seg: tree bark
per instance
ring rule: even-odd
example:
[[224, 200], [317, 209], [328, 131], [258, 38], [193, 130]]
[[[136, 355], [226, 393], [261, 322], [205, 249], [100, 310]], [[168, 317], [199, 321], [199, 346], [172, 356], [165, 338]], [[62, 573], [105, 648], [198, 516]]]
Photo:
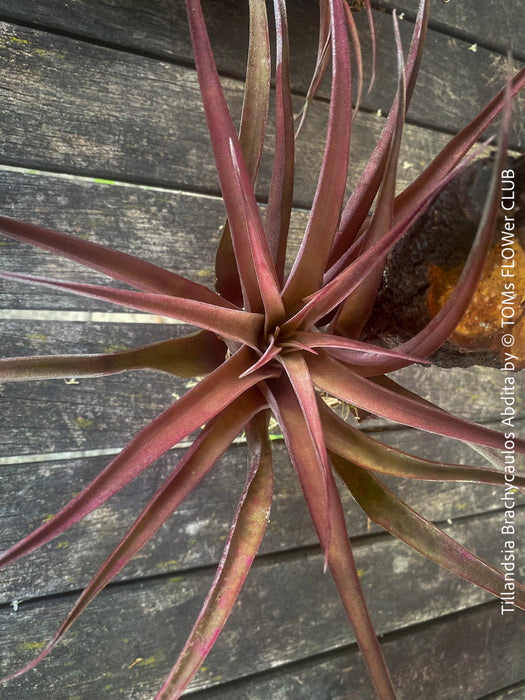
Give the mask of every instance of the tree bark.
[[[442, 305], [455, 285], [474, 239], [487, 193], [492, 171], [491, 158], [475, 162], [445, 188], [419, 222], [414, 225], [389, 255], [377, 299], [364, 332], [366, 340], [388, 347], [395, 347], [412, 337], [426, 325]], [[502, 191], [502, 198], [512, 195], [513, 200], [500, 200], [509, 210], [500, 209], [493, 242], [479, 287], [459, 325], [449, 339], [430, 359], [443, 367], [481, 365], [501, 368], [505, 350], [516, 357], [515, 368], [520, 370], [525, 363], [525, 156], [510, 160], [508, 168], [514, 172], [501, 182], [510, 189]], [[501, 336], [511, 333], [514, 340], [513, 346], [505, 345]], [[506, 282], [513, 284], [510, 296], [504, 294]]]

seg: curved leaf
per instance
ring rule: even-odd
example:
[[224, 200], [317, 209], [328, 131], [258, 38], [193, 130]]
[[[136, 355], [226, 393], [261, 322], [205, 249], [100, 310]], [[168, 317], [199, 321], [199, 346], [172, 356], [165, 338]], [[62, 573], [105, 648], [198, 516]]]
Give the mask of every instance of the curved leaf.
[[262, 380], [272, 376], [272, 371], [264, 368], [242, 379], [238, 376], [249, 366], [251, 359], [247, 349], [242, 349], [202, 380], [173, 405], [162, 413], [140, 432], [134, 438], [100, 474], [77, 496], [49, 520], [0, 556], [0, 566], [4, 566], [27, 554], [59, 534], [97, 508], [147, 468], [159, 457], [193, 431], [210, 420], [243, 393]]
[[329, 0], [331, 14], [332, 84], [327, 138], [321, 171], [308, 223], [300, 249], [285, 286], [283, 294], [285, 306], [292, 307], [303, 298], [321, 287], [329, 253], [339, 222], [340, 210], [345, 192], [349, 155], [351, 116], [352, 112], [350, 58], [345, 14], [342, 0]]
[[[455, 167], [472, 147], [503, 109], [507, 87], [500, 90], [497, 94], [479, 114], [447, 144], [420, 175], [396, 198], [395, 211], [396, 220], [403, 217], [408, 209], [413, 208], [420, 201], [424, 199], [436, 181], [440, 180]], [[508, 83], [508, 88], [513, 98], [525, 85], [525, 65]]]
[[[349, 403], [379, 416], [426, 431], [464, 441], [500, 448], [504, 447], [504, 437], [503, 433], [478, 425], [452, 415], [430, 404], [420, 402], [392, 391], [357, 374], [323, 353], [323, 357], [308, 355], [307, 360], [313, 381], [323, 390]], [[516, 439], [515, 448], [517, 452], [525, 452], [525, 440]]]
[[[308, 367], [303, 356], [298, 353], [291, 353], [280, 358], [281, 362], [285, 369], [303, 415], [304, 420], [312, 441], [317, 451], [324, 481], [324, 507], [327, 513], [331, 508], [329, 479], [331, 475], [325, 441], [316, 396], [315, 389], [309, 374]], [[325, 550], [325, 569], [328, 562], [328, 553], [330, 545], [330, 530], [324, 534]], [[330, 528], [330, 520], [326, 521]]]
[[[338, 259], [342, 257], [356, 238], [371, 208], [382, 181], [396, 119], [395, 104], [390, 111], [384, 129], [357, 185], [344, 208], [341, 218], [340, 230], [330, 255], [330, 265], [335, 266], [334, 275], [342, 268], [336, 265]], [[420, 0], [410, 48], [407, 58], [405, 71], [407, 87], [406, 98], [406, 110], [409, 105], [419, 69], [426, 37], [430, 8], [430, 0]]]
[[[437, 350], [453, 332], [467, 309], [475, 293], [483, 274], [486, 258], [492, 244], [500, 205], [501, 173], [505, 166], [511, 121], [510, 84], [507, 86], [504, 111], [500, 131], [498, 150], [494, 163], [490, 185], [485, 201], [475, 237], [459, 278], [454, 289], [444, 304], [424, 328], [408, 341], [398, 347], [397, 351], [412, 353], [425, 357]], [[405, 363], [390, 359], [382, 365], [381, 370], [386, 373], [405, 366]]]
[[[291, 385], [281, 379], [266, 383], [265, 392], [268, 402], [279, 423], [293, 463], [318, 536], [324, 551], [328, 565], [372, 679], [381, 698], [385, 700], [395, 700], [395, 694], [382, 652], [372, 625], [354, 561], [351, 544], [348, 535], [342, 505], [332, 472], [328, 472], [328, 486], [330, 490], [330, 511], [324, 508], [325, 479], [320, 465], [318, 453]], [[330, 533], [330, 542], [326, 541], [326, 533]]]
[[[346, 16], [346, 21], [348, 30], [351, 40], [356, 67], [357, 77], [357, 91], [355, 103], [353, 119], [356, 118], [361, 104], [363, 84], [363, 65], [361, 47], [358, 30], [349, 5], [344, 2], [344, 8]], [[372, 42], [372, 64], [371, 77], [368, 92], [370, 92], [375, 76], [375, 62], [376, 58], [375, 31], [369, 0], [364, 0], [367, 4], [367, 14]]]
[[[401, 451], [379, 442], [341, 419], [322, 402], [320, 402], [320, 410], [327, 447], [330, 451], [367, 470], [398, 477], [424, 480], [477, 482], [498, 485], [509, 485], [509, 480], [504, 472], [488, 468], [431, 461]], [[511, 484], [523, 490], [525, 486], [525, 477], [513, 475]]]
[[[418, 514], [397, 497], [374, 476], [338, 456], [334, 456], [333, 463], [355, 498], [370, 519], [423, 555], [440, 566], [486, 590], [499, 597], [505, 589], [505, 575], [468, 550], [429, 521]], [[514, 581], [515, 605], [525, 610], [525, 586]]]
[[222, 336], [257, 348], [259, 336], [262, 331], [264, 320], [263, 316], [238, 309], [222, 307], [186, 298], [140, 292], [87, 284], [74, 283], [8, 272], [0, 270], [0, 278], [40, 285], [79, 295], [97, 299], [151, 313], [168, 316], [217, 333]]
[[[250, 24], [250, 32], [243, 107], [239, 132], [239, 141], [252, 184], [255, 184], [260, 164], [268, 112], [270, 89], [270, 50], [266, 6], [264, 0], [249, 0]], [[242, 293], [228, 220], [226, 221], [216, 255], [216, 289], [226, 298], [242, 307]]]
[[54, 636], [35, 659], [0, 681], [5, 682], [25, 673], [45, 658], [50, 653], [66, 632], [99, 593], [157, 532], [178, 506], [206, 475], [251, 417], [263, 407], [263, 397], [255, 390], [250, 390], [233, 402], [228, 413], [223, 413], [201, 432], [176, 468], [150, 501], [121, 541], [90, 582]]
[[67, 258], [144, 291], [187, 298], [229, 308], [236, 308], [225, 299], [206, 287], [158, 266], [131, 255], [114, 250], [114, 249], [35, 225], [18, 221], [0, 215], [0, 232], [13, 239], [27, 243]]
[[[200, 0], [185, 0], [196, 66], [206, 118], [231, 234], [244, 301], [245, 308], [252, 311], [261, 311], [262, 302], [252, 250], [258, 251], [268, 264], [269, 268], [273, 267], [250, 176], [244, 160], [232, 119], [221, 86], [209, 40], [201, 7]], [[249, 232], [245, 225], [249, 223]]]
[[162, 700], [179, 697], [194, 676], [214, 644], [229, 616], [259, 548], [268, 522], [273, 493], [273, 480], [271, 450], [267, 432], [267, 416], [252, 420], [254, 425], [246, 430], [251, 452], [251, 466], [214, 580], [202, 609], [182, 652], [156, 698]]
[[319, 5], [319, 29], [318, 46], [316, 64], [303, 105], [298, 116], [298, 125], [296, 130], [295, 137], [297, 139], [301, 130], [309, 108], [325, 76], [330, 58], [331, 35], [330, 26], [330, 10], [328, 0], [320, 0]]
[[282, 287], [284, 280], [287, 242], [293, 199], [294, 177], [294, 124], [289, 72], [289, 51], [286, 6], [284, 0], [274, 0], [274, 8], [276, 32], [276, 128], [273, 170], [265, 222], [265, 231], [279, 283]]
[[270, 253], [265, 238], [263, 242], [261, 232], [254, 224], [252, 219], [248, 218], [248, 205], [242, 181], [242, 177], [233, 142], [230, 140], [230, 150], [234, 173], [237, 183], [241, 206], [241, 216], [244, 221], [244, 229], [247, 235], [249, 251], [253, 262], [259, 292], [265, 312], [265, 331], [275, 327], [283, 318], [285, 314], [274, 264], [270, 257]]
[[66, 355], [31, 357], [21, 357], [0, 359], [0, 382], [36, 379], [100, 376], [136, 369], [153, 369], [189, 378], [206, 374], [217, 368], [225, 358], [227, 347], [215, 334], [208, 331], [202, 331], [193, 335], [162, 341], [131, 350], [93, 355]]
[[[377, 52], [377, 45], [375, 29], [372, 12], [372, 8], [370, 0], [364, 0], [371, 39], [372, 53], [372, 59], [371, 76], [368, 89], [369, 94], [374, 84], [376, 74]], [[419, 5], [423, 4], [424, 0]]]
[[343, 336], [319, 332], [296, 331], [293, 336], [293, 340], [288, 344], [310, 351], [314, 348], [325, 348], [331, 356], [342, 361], [356, 366], [356, 371], [363, 367], [369, 371], [359, 372], [366, 375], [370, 372], [376, 372], [383, 358], [394, 358], [412, 363], [431, 364], [415, 356], [410, 356], [396, 353], [397, 351], [388, 349], [365, 342], [347, 338]]
[[[392, 15], [396, 42], [398, 85], [396, 96], [392, 110], [394, 114], [394, 127], [385, 169], [374, 212], [366, 229], [360, 236], [360, 252], [370, 248], [389, 232], [392, 224], [396, 185], [397, 168], [402, 138], [405, 114], [406, 93], [403, 52], [395, 10]], [[339, 309], [331, 326], [340, 333], [349, 337], [358, 338], [371, 311], [377, 291], [381, 283], [385, 257], [366, 277]]]

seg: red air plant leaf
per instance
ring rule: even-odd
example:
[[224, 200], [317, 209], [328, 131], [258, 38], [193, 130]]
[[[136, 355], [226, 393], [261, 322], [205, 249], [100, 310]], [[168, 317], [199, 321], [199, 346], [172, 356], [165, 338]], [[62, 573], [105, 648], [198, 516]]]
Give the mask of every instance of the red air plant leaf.
[[[273, 489], [269, 419], [272, 414], [280, 427], [330, 571], [380, 698], [395, 698], [395, 691], [368, 613], [333, 472], [338, 472], [358, 503], [372, 520], [442, 567], [497, 595], [505, 576], [402, 502], [381, 482], [381, 475], [430, 481], [474, 481], [508, 488], [509, 481], [496, 452], [505, 445], [502, 433], [454, 416], [397, 384], [386, 373], [399, 367], [422, 362], [454, 332], [475, 294], [485, 264], [498, 207], [498, 179], [506, 157], [512, 97], [525, 83], [525, 68], [438, 155], [410, 187], [396, 196], [395, 183], [404, 116], [415, 86], [428, 21], [429, 1], [421, 0], [405, 66], [395, 17], [398, 62], [397, 95], [379, 142], [348, 202], [344, 203], [352, 118], [350, 74], [352, 53], [356, 58], [358, 102], [362, 93], [361, 53], [355, 25], [345, 0], [320, 0], [320, 30], [317, 63], [305, 107], [310, 103], [331, 60], [331, 102], [323, 161], [309, 221], [300, 250], [287, 277], [285, 269], [294, 177], [294, 124], [290, 86], [290, 61], [285, 0], [274, 0], [276, 47], [276, 138], [266, 220], [261, 218], [254, 190], [262, 150], [270, 96], [269, 41], [265, 2], [250, 0], [250, 41], [246, 89], [240, 135], [236, 133], [220, 83], [199, 0], [186, 0], [197, 72], [227, 217], [217, 256], [217, 291], [134, 257], [65, 234], [0, 217], [0, 233], [100, 272], [133, 289], [62, 281], [0, 270], [0, 277], [14, 283], [34, 284], [150, 313], [170, 316], [200, 329], [196, 334], [108, 354], [44, 356], [0, 359], [0, 381], [103, 375], [142, 368], [202, 379], [140, 431], [111, 463], [57, 514], [0, 556], [4, 567], [52, 539], [105, 502], [171, 448], [197, 430], [199, 436], [92, 579], [57, 632], [38, 657], [9, 677], [21, 674], [46, 657], [89, 603], [154, 535], [240, 433], [245, 430], [250, 457], [250, 467], [214, 581], [189, 638], [157, 698], [178, 698], [193, 678], [223, 628], [259, 548], [267, 524]], [[425, 328], [399, 348], [385, 349], [363, 341], [359, 336], [376, 295], [385, 256], [471, 158], [469, 150], [499, 113], [503, 112], [491, 188], [466, 266], [446, 277], [446, 292], [432, 290], [433, 317]], [[383, 445], [337, 416], [321, 399], [322, 391], [375, 416], [475, 445], [491, 466], [467, 465], [429, 460]], [[525, 589], [517, 583], [516, 606], [525, 607]], [[515, 475], [511, 487], [523, 492], [525, 478]], [[525, 452], [525, 440], [515, 437], [515, 451]]]
[[[244, 156], [251, 181], [255, 183], [259, 169], [268, 114], [270, 87], [270, 53], [268, 27], [265, 3], [258, 0], [249, 0], [250, 18], [250, 37], [246, 75], [246, 82], [239, 138], [239, 143]], [[239, 274], [236, 264], [229, 222], [227, 221], [224, 227], [216, 258], [217, 291], [226, 298], [238, 304], [242, 304], [242, 293]]]

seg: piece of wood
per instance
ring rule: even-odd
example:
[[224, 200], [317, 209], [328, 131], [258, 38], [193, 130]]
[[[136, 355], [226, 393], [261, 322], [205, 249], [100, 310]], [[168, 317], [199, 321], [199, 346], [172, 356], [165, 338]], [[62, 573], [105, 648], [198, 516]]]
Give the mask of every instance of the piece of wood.
[[[71, 39], [9, 25], [0, 25], [0, 47], [5, 73], [3, 80], [4, 143], [3, 162], [34, 169], [60, 171], [217, 194], [219, 188], [194, 69], [96, 46], [77, 44]], [[328, 108], [324, 102], [316, 101], [297, 143], [295, 201], [302, 206], [311, 204], [324, 146], [324, 137]], [[437, 135], [430, 151], [425, 144], [430, 135], [424, 133], [421, 145], [417, 145], [417, 134], [422, 132], [407, 127], [407, 143], [413, 151], [401, 156], [400, 186], [406, 185], [447, 140]], [[363, 113], [355, 123], [352, 160], [353, 184], [384, 124], [384, 119]], [[224, 78], [223, 84], [234, 118], [239, 116], [242, 100], [242, 82]], [[262, 200], [267, 197], [273, 159], [269, 156], [263, 160], [257, 191]], [[75, 76], [74, 87], [59, 66], [66, 66]], [[267, 144], [271, 150], [273, 137], [270, 123]], [[303, 101], [298, 97], [294, 107], [298, 112]], [[466, 121], [467, 117], [455, 115], [455, 119]]]
[[[1, 451], [2, 455], [26, 455], [42, 453], [99, 449], [107, 447], [117, 448], [126, 444], [134, 434], [175, 401], [194, 382], [151, 372], [130, 372], [99, 378], [80, 378], [77, 384], [69, 384], [62, 380], [48, 380], [3, 384], [2, 392], [3, 445]], [[499, 413], [502, 407], [494, 404], [494, 396], [498, 401], [501, 387], [497, 386], [497, 393], [478, 395], [481, 401], [469, 405], [470, 415], [479, 421], [485, 413], [486, 419], [500, 419]], [[455, 415], [465, 415], [469, 411], [462, 411], [461, 401], [469, 401], [468, 384], [464, 393], [451, 396], [452, 384], [464, 379], [460, 372], [452, 375], [441, 388], [441, 396], [448, 396], [449, 401], [437, 401], [438, 405], [450, 406]], [[520, 391], [517, 396], [516, 419], [523, 415], [523, 399]], [[364, 425], [371, 429], [385, 427], [385, 421], [368, 420]], [[496, 423], [492, 426], [500, 430], [505, 427]], [[480, 409], [477, 416], [472, 416], [476, 407]]]
[[[178, 576], [159, 577], [142, 582], [110, 587], [96, 599], [72, 631], [69, 638], [37, 672], [13, 681], [9, 689], [23, 700], [32, 692], [63, 699], [62, 688], [73, 695], [72, 683], [80, 700], [101, 696], [104, 690], [107, 698], [118, 697], [119, 692], [151, 694], [169, 668], [182, 644], [205, 594], [212, 572], [206, 568]], [[348, 645], [353, 639], [332, 582], [322, 571], [322, 554], [298, 551], [284, 556], [262, 558], [255, 564], [228, 625], [191, 687], [195, 689], [228, 681]], [[488, 600], [487, 594], [446, 572], [391, 539], [379, 538], [355, 550], [356, 561], [373, 620], [379, 635], [477, 605]], [[74, 596], [24, 603], [15, 611], [11, 608], [0, 609], [0, 633], [12, 640], [3, 659], [3, 669], [12, 668], [30, 658], [52, 632], [74, 601]], [[481, 518], [477, 523], [481, 541], [490, 532], [498, 533], [499, 514]], [[455, 537], [471, 537], [474, 523], [470, 519], [446, 529]], [[499, 536], [491, 542], [483, 542], [485, 554], [494, 559], [499, 557]], [[523, 630], [523, 618], [516, 615], [517, 622]], [[83, 675], [77, 674], [79, 661]], [[308, 598], [299, 594], [308, 590]]]
[[[72, 383], [62, 379], [4, 383], [0, 387], [0, 411], [3, 429], [0, 456], [9, 456], [122, 447], [143, 427], [195, 383], [193, 379], [181, 379], [164, 373], [138, 370], [102, 377], [81, 378]], [[4, 321], [0, 321], [0, 327], [5, 338], [3, 350], [5, 356], [111, 352], [181, 335], [191, 329], [186, 326], [154, 324], [132, 324]], [[425, 396], [441, 407], [467, 419], [488, 422], [499, 430], [500, 413], [501, 373], [497, 370], [474, 368], [467, 370], [448, 370], [420, 366], [402, 370], [395, 375], [404, 386]], [[517, 385], [515, 414], [517, 421], [524, 416], [523, 396]], [[363, 425], [372, 431], [390, 424], [383, 420], [367, 420]], [[449, 460], [455, 461], [454, 450], [460, 446], [452, 442]], [[425, 436], [418, 438], [424, 446]]]
[[485, 696], [484, 700], [507, 700], [511, 698], [515, 700], [519, 700], [523, 695], [525, 691], [525, 683], [519, 682], [515, 684], [495, 693]]
[[[525, 9], [521, 0], [483, 0], [483, 4], [471, 2], [456, 2], [448, 0], [432, 2], [431, 9], [431, 26], [446, 34], [463, 38], [465, 41], [482, 45], [487, 45], [496, 52], [505, 55], [510, 50], [514, 56], [519, 56], [523, 59], [525, 55], [525, 49], [523, 41], [523, 32], [519, 29], [525, 25]], [[390, 10], [394, 8], [405, 12], [408, 17], [412, 17], [418, 8], [419, 0], [380, 0], [380, 4]]]
[[[219, 197], [200, 194], [197, 200], [193, 193], [156, 188], [147, 188], [121, 183], [100, 182], [95, 179], [66, 178], [39, 171], [23, 171], [0, 167], [0, 188], [5, 194], [1, 208], [1, 214], [59, 230], [130, 253], [211, 286], [215, 283], [214, 254], [224, 220], [224, 207]], [[0, 266], [6, 270], [88, 282], [107, 282], [107, 277], [94, 273], [61, 258], [0, 236]], [[3, 282], [0, 286], [0, 303], [3, 308], [76, 309], [101, 309], [109, 311], [115, 308], [109, 305], [26, 285]], [[303, 148], [299, 149], [297, 189], [299, 199], [309, 200], [313, 197], [315, 178], [322, 154], [322, 145], [314, 135], [326, 128], [327, 106], [320, 103], [311, 110]], [[405, 165], [400, 174], [399, 187], [405, 187], [422, 168], [446, 143], [447, 137], [415, 127], [408, 127]], [[364, 166], [371, 147], [370, 138], [378, 138], [382, 127], [382, 119], [368, 116], [356, 131], [352, 157], [353, 184]], [[304, 232], [309, 214], [297, 208], [293, 213], [290, 237], [290, 264]], [[202, 129], [195, 136], [205, 153], [207, 136]], [[198, 168], [188, 189], [198, 186], [202, 174]], [[126, 169], [125, 158], [120, 154], [120, 169]], [[198, 201], [198, 216], [194, 215]], [[159, 161], [165, 156], [157, 153]]]
[[[5, 570], [0, 587], [0, 604], [16, 599], [27, 599], [78, 589], [85, 585], [171, 471], [185, 452], [180, 448], [170, 452], [88, 518], [24, 560]], [[196, 490], [177, 510], [155, 538], [117, 578], [127, 580], [211, 565], [218, 561], [244, 482], [248, 457], [245, 443], [230, 449]], [[112, 460], [112, 455], [63, 457], [42, 454], [39, 462], [6, 460], [2, 465], [4, 506], [1, 521], [0, 550], [7, 549], [55, 513], [94, 478]], [[399, 497], [425, 517], [436, 522], [456, 521], [484, 513], [500, 513], [502, 488], [472, 483], [434, 483], [392, 478], [383, 479]], [[316, 547], [318, 542], [303, 497], [283, 443], [273, 441], [273, 455], [276, 484], [270, 523], [261, 551], [265, 553], [280, 552], [299, 547]], [[482, 460], [466, 446], [459, 447], [450, 440], [431, 438], [423, 451], [415, 431], [400, 430], [376, 435], [385, 438], [392, 447], [409, 450], [414, 446], [431, 457], [438, 453], [443, 460], [455, 460], [478, 465]], [[343, 486], [341, 491], [350, 537], [361, 537], [382, 531], [370, 523]]]
[[[524, 628], [518, 619], [510, 621], [500, 615], [498, 605], [488, 604], [457, 614], [442, 618], [431, 625], [423, 625], [382, 637], [382, 647], [392, 672], [393, 683], [400, 691], [400, 698], [424, 697], [456, 700], [460, 692], [462, 700], [501, 700], [522, 698], [524, 685], [520, 683], [505, 691], [491, 693], [520, 677], [519, 663], [525, 663], [522, 647]], [[353, 697], [363, 700], [375, 700], [376, 696], [361, 672], [356, 646], [265, 673], [249, 679], [238, 681], [222, 687], [198, 692], [193, 696], [201, 700], [257, 700], [270, 697], [275, 700], [326, 698], [341, 700]]]
[[[424, 214], [399, 242], [388, 255], [381, 283], [362, 337], [375, 344], [398, 347], [424, 329], [441, 308], [456, 285], [465, 266], [479, 228], [494, 169], [492, 158], [477, 160], [446, 186]], [[511, 201], [504, 200], [505, 191], [497, 203], [508, 208], [508, 213], [502, 209], [491, 231], [490, 247], [480, 282], [460, 322], [444, 344], [430, 356], [431, 360], [444, 367], [479, 365], [520, 370], [525, 363], [525, 324], [525, 300], [520, 291], [525, 284], [525, 158], [509, 159], [507, 171], [510, 175], [507, 186], [512, 186]], [[514, 337], [512, 348], [504, 345], [502, 338], [509, 338]]]
[[[503, 84], [506, 75], [505, 58], [508, 49], [525, 61], [525, 46], [521, 31], [523, 11], [517, 0], [505, 4], [498, 0], [490, 0], [490, 6], [484, 5], [482, 14], [478, 7], [444, 8], [437, 2], [433, 3], [431, 14], [432, 26], [458, 36], [457, 27], [470, 29], [463, 38], [451, 38], [439, 31], [430, 31], [418, 90], [410, 113], [412, 118], [427, 124], [453, 130], [470, 119], [484, 102]], [[74, 5], [58, 2], [51, 18], [42, 0], [32, 0], [22, 6], [12, 0], [1, 0], [0, 10], [5, 18], [30, 22], [95, 41], [177, 61], [193, 61], [183, 1], [154, 0], [147, 13], [134, 7], [97, 2], [86, 13], [83, 2], [77, 0]], [[231, 32], [231, 26], [247, 27], [247, 7], [240, 8], [234, 0], [207, 3], [205, 10], [208, 27], [220, 70], [227, 75], [244, 77], [248, 32]], [[305, 0], [294, 0], [288, 4], [289, 24], [291, 28], [292, 75], [294, 89], [305, 94], [314, 67], [317, 42], [318, 10], [315, 3]], [[378, 65], [395, 66], [395, 50], [391, 18], [386, 13], [374, 10], [378, 52]], [[363, 104], [367, 109], [387, 111], [390, 107], [395, 82], [386, 71], [378, 71], [375, 91], [364, 97]], [[396, 7], [407, 15], [400, 27], [406, 51], [412, 30], [411, 20], [417, 7], [417, 0], [393, 2], [381, 3], [389, 9]], [[365, 12], [357, 12], [355, 18], [361, 36], [367, 69], [370, 64], [370, 41]], [[495, 44], [501, 55], [497, 56], [483, 48], [484, 43]], [[471, 38], [479, 35], [481, 44], [473, 51]], [[470, 75], [482, 75], [482, 80], [472, 81]], [[523, 142], [524, 131], [518, 130], [518, 141]], [[328, 94], [326, 86], [320, 94]]]
[[[45, 0], [27, 0], [23, 4], [13, 0], [0, 0], [0, 15], [7, 20], [29, 23], [54, 30], [144, 53], [152, 53], [177, 59], [188, 58], [191, 53], [184, 3], [180, 0], [151, 0], [146, 10], [130, 1], [121, 3], [92, 0], [87, 8], [84, 0], [56, 0], [53, 13], [49, 13], [49, 8]], [[473, 2], [431, 2], [431, 25], [450, 35], [460, 35], [487, 44], [505, 55], [508, 49], [523, 53], [523, 36], [520, 29], [525, 22], [525, 11], [520, 0], [483, 0], [483, 7]], [[243, 63], [247, 47], [247, 33], [237, 32], [234, 41], [228, 41], [232, 25], [246, 27], [248, 15], [247, 7], [232, 0], [208, 0], [205, 8], [208, 29], [212, 42], [224, 64], [224, 69], [230, 72]], [[292, 47], [297, 47], [297, 52], [313, 61], [316, 44], [318, 17], [318, 6], [308, 0], [290, 0], [287, 4], [289, 23], [292, 28]], [[413, 19], [420, 0], [375, 0], [374, 15], [384, 8], [389, 10], [396, 8], [399, 13], [405, 13], [407, 21]], [[357, 21], [362, 22], [363, 12], [356, 14]], [[302, 28], [300, 33], [293, 31], [298, 25]], [[294, 64], [294, 75], [299, 66]]]
[[[0, 0], [0, 17], [7, 22], [2, 35], [3, 141], [0, 174], [3, 213], [59, 228], [136, 254], [213, 285], [213, 250], [223, 214], [180, 0], [154, 0], [145, 7], [129, 0], [90, 3], [56, 0], [52, 14], [42, 0]], [[0, 688], [0, 696], [34, 699], [152, 698], [181, 647], [209, 586], [246, 472], [246, 447], [235, 446], [155, 539], [93, 605], [50, 660], [29, 675]], [[274, 443], [278, 481], [269, 531], [242, 598], [215, 651], [193, 684], [194, 689], [212, 688], [216, 698], [304, 697], [310, 700], [332, 700], [336, 697], [366, 698], [371, 686], [329, 577], [322, 574], [322, 559], [306, 509], [281, 442]], [[346, 496], [344, 502], [365, 590], [398, 686], [407, 697], [475, 698], [523, 680], [523, 616], [517, 612], [512, 630], [485, 593], [435, 567], [371, 526]], [[12, 413], [3, 421], [1, 538], [10, 544], [59, 508], [112, 458], [85, 450], [121, 446], [138, 426], [161, 410], [184, 383], [156, 373], [135, 373], [75, 385], [40, 383], [5, 386], [1, 409], [9, 396]], [[5, 671], [31, 658], [53, 633], [85, 583], [181, 454], [178, 450], [166, 456], [97, 513], [7, 572], [0, 604], [0, 633]], [[504, 82], [504, 47], [524, 45], [518, 15], [514, 15], [508, 43], [502, 30], [510, 15], [469, 0], [462, 0], [461, 22], [480, 14], [478, 51], [472, 50], [470, 37], [434, 24], [421, 77], [406, 131], [398, 183], [404, 187], [449, 138], [442, 132], [425, 129], [428, 124], [450, 133], [461, 127]], [[6, 353], [95, 351], [134, 342], [149, 342], [181, 332], [182, 326], [81, 323], [7, 320], [12, 311], [86, 311], [108, 307], [7, 283], [0, 292]], [[412, 484], [397, 480], [395, 487], [404, 499], [496, 565], [500, 559], [502, 510], [498, 489], [468, 485]], [[471, 370], [462, 374], [418, 367], [400, 373], [401, 380], [454, 412], [499, 426], [500, 373]], [[246, 36], [230, 29], [246, 19], [245, 3], [209, 1], [204, 6], [230, 103], [239, 115]], [[374, 112], [389, 109], [393, 88], [392, 18], [375, 10], [379, 42], [379, 79], [354, 127], [354, 162], [359, 172], [385, 121]], [[322, 152], [328, 105], [316, 100], [298, 148], [297, 206], [310, 204]], [[305, 93], [316, 48], [316, 2], [291, 0], [290, 11], [295, 92]], [[103, 281], [62, 261], [1, 239], [0, 264], [14, 270]], [[481, 461], [455, 443], [376, 423], [382, 438], [405, 449], [451, 460]], [[265, 201], [270, 162], [264, 161], [257, 195]], [[411, 31], [409, 12], [414, 0], [406, 0], [407, 16], [400, 24], [405, 43]], [[521, 105], [517, 102], [515, 144], [523, 143]], [[295, 212], [294, 238], [305, 228], [306, 211]], [[496, 52], [487, 44], [489, 32], [498, 32]], [[367, 23], [363, 12], [357, 17], [361, 30]], [[523, 507], [515, 511], [522, 531]], [[43, 461], [26, 461], [37, 452]], [[71, 432], [71, 420], [83, 418]], [[121, 180], [112, 185], [95, 179]], [[369, 42], [363, 38], [366, 61]]]

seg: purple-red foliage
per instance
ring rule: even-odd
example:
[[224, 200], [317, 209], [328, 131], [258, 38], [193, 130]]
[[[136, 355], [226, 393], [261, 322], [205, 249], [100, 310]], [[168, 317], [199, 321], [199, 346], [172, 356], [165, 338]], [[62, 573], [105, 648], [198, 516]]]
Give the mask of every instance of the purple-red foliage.
[[[394, 14], [398, 67], [396, 97], [378, 144], [349, 200], [344, 203], [352, 122], [351, 57], [356, 54], [358, 97], [362, 91], [362, 67], [356, 30], [345, 0], [320, 0], [320, 34], [318, 60], [307, 104], [331, 63], [331, 103], [323, 162], [303, 242], [288, 275], [285, 266], [294, 176], [294, 127], [289, 80], [289, 58], [285, 0], [273, 0], [276, 28], [276, 138], [273, 173], [266, 216], [262, 221], [254, 193], [267, 120], [270, 88], [270, 54], [265, 2], [250, 0], [250, 52], [242, 123], [238, 137], [221, 88], [199, 0], [186, 0], [196, 65], [227, 216], [217, 256], [216, 292], [135, 257], [36, 226], [0, 217], [1, 233], [69, 258], [133, 287], [135, 291], [0, 272], [0, 277], [46, 286], [185, 321], [202, 330], [194, 335], [111, 354], [22, 358], [0, 360], [0, 377], [3, 381], [106, 374], [144, 367], [183, 376], [203, 376], [196, 386], [144, 428], [96, 479], [57, 514], [2, 555], [0, 563], [5, 566], [45, 543], [98, 507], [191, 432], [201, 429], [195, 442], [84, 591], [56, 634], [36, 659], [10, 677], [25, 672], [46, 656], [82, 611], [153, 535], [211, 468], [240, 432], [245, 431], [250, 453], [250, 470], [212, 587], [185, 646], [157, 698], [177, 698], [192, 679], [224, 625], [260, 545], [269, 516], [273, 485], [269, 424], [271, 414], [279, 424], [331, 572], [377, 691], [382, 698], [396, 697], [364, 600], [334, 476], [335, 469], [369, 517], [433, 561], [497, 595], [502, 588], [503, 574], [464, 548], [407, 506], [381, 483], [380, 474], [419, 479], [504, 484], [504, 472], [491, 468], [432, 462], [382, 445], [339, 418], [321, 398], [321, 390], [369, 413], [409, 426], [497, 450], [504, 444], [501, 433], [462, 420], [382, 379], [387, 372], [423, 360], [444, 343], [461, 318], [479, 282], [497, 214], [499, 173], [504, 166], [509, 129], [511, 97], [525, 84], [525, 68], [442, 151], [404, 193], [395, 196], [396, 170], [405, 115], [415, 84], [428, 22], [428, 2], [421, 0], [411, 46], [405, 64]], [[387, 350], [358, 340], [376, 295], [386, 255], [442, 189], [468, 161], [467, 153], [498, 114], [503, 114], [492, 185], [470, 254], [454, 293], [425, 329], [396, 350]], [[516, 583], [516, 605], [525, 609], [525, 588]], [[525, 440], [516, 440], [516, 449], [525, 453]], [[524, 488], [525, 479], [516, 477], [515, 486]]]

